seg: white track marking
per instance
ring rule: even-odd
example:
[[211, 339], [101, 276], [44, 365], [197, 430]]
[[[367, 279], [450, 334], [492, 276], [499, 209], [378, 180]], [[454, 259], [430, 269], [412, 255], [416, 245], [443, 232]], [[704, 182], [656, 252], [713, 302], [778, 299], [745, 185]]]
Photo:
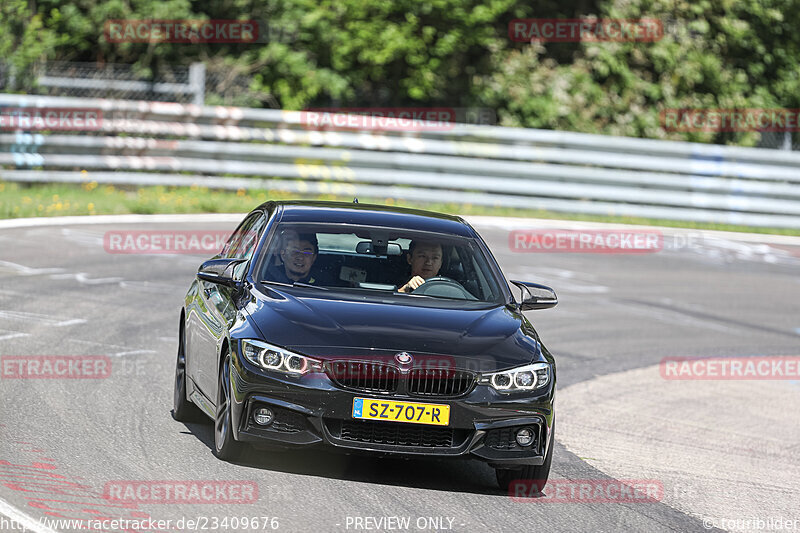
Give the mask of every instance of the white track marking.
[[43, 524], [20, 511], [4, 500], [0, 497], [0, 513], [25, 528], [26, 531], [30, 531], [36, 533], [58, 533], [57, 531]]
[[64, 272], [64, 268], [35, 268], [6, 261], [0, 260], [0, 267], [5, 267], [15, 271], [20, 275], [26, 276], [61, 273]]
[[163, 294], [167, 291], [174, 290], [175, 286], [170, 284], [147, 282], [149, 281], [126, 281], [128, 280], [119, 282], [120, 288], [156, 294]]
[[[517, 278], [526, 279], [536, 279], [543, 283], [548, 284], [558, 291], [560, 291], [583, 294], [602, 294], [610, 292], [610, 288], [604, 285], [599, 284], [592, 281], [598, 277], [593, 274], [586, 273], [564, 269], [545, 267], [532, 267], [528, 268], [522, 267], [508, 273], [511, 279]], [[546, 278], [554, 277], [559, 279], [551, 282]]]
[[109, 283], [116, 284], [125, 281], [120, 277], [98, 278], [90, 280], [85, 272], [80, 272], [78, 273], [72, 273], [56, 274], [49, 276], [53, 279], [59, 280], [74, 279], [82, 284], [90, 285], [109, 284]]
[[110, 357], [117, 357], [121, 356], [138, 354], [142, 354], [157, 353], [153, 350], [139, 349], [141, 350], [133, 350], [125, 351], [114, 353], [109, 354]]
[[607, 293], [610, 291], [609, 287], [595, 284], [590, 285], [568, 282], [559, 279], [558, 281], [553, 283], [554, 288], [557, 287], [560, 291], [585, 294], [600, 294]]
[[0, 268], [6, 267], [17, 272], [17, 274], [22, 276], [49, 275], [51, 279], [61, 280], [74, 279], [82, 284], [92, 285], [124, 282], [123, 278], [117, 277], [89, 279], [85, 272], [71, 273], [65, 272], [65, 268], [35, 268], [6, 261], [0, 261]]
[[70, 342], [103, 347], [104, 349], [113, 348], [119, 350], [116, 352], [108, 354], [111, 356], [118, 356], [135, 353], [156, 353], [152, 350], [142, 349], [137, 349], [133, 347], [117, 345], [113, 344], [94, 341], [90, 341], [79, 339], [71, 338], [67, 340]]
[[547, 267], [541, 266], [543, 267], [534, 267], [528, 268], [524, 271], [528, 274], [536, 275], [541, 274], [548, 274], [563, 279], [571, 279], [588, 282], [592, 282], [598, 278], [596, 274], [560, 268]]
[[65, 239], [78, 244], [86, 245], [87, 247], [94, 248], [103, 247], [103, 233], [96, 231], [83, 231], [66, 228], [62, 228], [61, 233]]
[[3, 318], [15, 320], [21, 320], [38, 322], [57, 327], [62, 327], [86, 323], [88, 321], [84, 319], [71, 319], [63, 320], [52, 316], [20, 311], [0, 310], [0, 318]]
[[4, 340], [8, 340], [14, 338], [27, 337], [31, 335], [27, 333], [17, 332], [19, 333], [14, 333], [3, 335], [0, 336], [0, 341]]

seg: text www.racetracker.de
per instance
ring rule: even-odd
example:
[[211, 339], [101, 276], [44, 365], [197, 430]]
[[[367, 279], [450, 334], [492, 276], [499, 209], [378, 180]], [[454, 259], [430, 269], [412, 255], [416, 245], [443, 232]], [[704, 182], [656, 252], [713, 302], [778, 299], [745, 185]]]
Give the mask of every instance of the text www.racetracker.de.
[[[181, 531], [256, 530], [260, 531], [271, 530], [278, 530], [280, 526], [279, 517], [257, 516], [228, 517], [210, 516], [197, 516], [192, 518], [167, 519], [159, 520], [151, 518], [133, 519], [115, 518], [75, 519], [40, 517], [39, 524], [44, 527], [58, 531], [62, 530], [139, 531], [158, 531], [177, 530]], [[0, 517], [0, 531], [30, 531], [28, 527], [16, 521]]]

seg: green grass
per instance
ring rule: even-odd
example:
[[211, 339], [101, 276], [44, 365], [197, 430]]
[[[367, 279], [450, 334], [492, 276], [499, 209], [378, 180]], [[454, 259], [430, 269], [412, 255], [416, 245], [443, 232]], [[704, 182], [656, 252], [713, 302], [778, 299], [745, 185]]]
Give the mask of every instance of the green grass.
[[[225, 213], [245, 213], [266, 200], [312, 199], [321, 200], [352, 201], [352, 198], [333, 195], [304, 195], [279, 191], [221, 191], [198, 187], [117, 187], [90, 182], [81, 185], [61, 184], [23, 184], [0, 181], [0, 218], [43, 217], [52, 216], [118, 214]], [[371, 198], [361, 197], [359, 202], [420, 208], [434, 211], [464, 215], [483, 215], [589, 221], [745, 232], [791, 235], [800, 235], [800, 229], [766, 228], [721, 224], [699, 223], [632, 217], [568, 214], [543, 211], [448, 203], [426, 203], [401, 201], [390, 198]]]

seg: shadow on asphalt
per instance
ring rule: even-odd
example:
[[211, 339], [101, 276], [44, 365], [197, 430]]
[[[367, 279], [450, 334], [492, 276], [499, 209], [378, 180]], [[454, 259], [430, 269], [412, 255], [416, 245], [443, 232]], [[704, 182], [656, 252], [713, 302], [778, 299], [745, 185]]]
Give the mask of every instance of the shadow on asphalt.
[[[366, 483], [453, 492], [470, 493], [506, 497], [506, 493], [500, 491], [496, 483], [494, 469], [477, 460], [463, 459], [441, 459], [428, 457], [410, 458], [385, 457], [329, 451], [320, 446], [302, 450], [286, 450], [260, 449], [248, 446], [241, 458], [234, 464], [245, 467], [299, 475], [338, 479]], [[213, 452], [214, 443], [213, 424], [209, 423], [184, 423], [187, 430], [181, 433], [194, 435]]]

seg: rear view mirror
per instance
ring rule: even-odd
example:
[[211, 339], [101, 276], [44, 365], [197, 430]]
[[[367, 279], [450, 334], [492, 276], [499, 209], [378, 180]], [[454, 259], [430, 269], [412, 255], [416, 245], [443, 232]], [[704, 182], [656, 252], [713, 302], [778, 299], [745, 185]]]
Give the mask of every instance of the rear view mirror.
[[384, 245], [386, 249], [382, 250], [379, 246], [373, 246], [373, 241], [360, 241], [356, 247], [356, 252], [359, 254], [370, 254], [379, 255], [396, 256], [402, 254], [402, 249], [400, 245], [396, 243], [388, 243]]
[[519, 304], [520, 310], [524, 311], [528, 310], [543, 309], [551, 308], [557, 305], [558, 301], [555, 291], [549, 287], [535, 283], [511, 280], [510, 282], [520, 288], [521, 292], [521, 301]]

